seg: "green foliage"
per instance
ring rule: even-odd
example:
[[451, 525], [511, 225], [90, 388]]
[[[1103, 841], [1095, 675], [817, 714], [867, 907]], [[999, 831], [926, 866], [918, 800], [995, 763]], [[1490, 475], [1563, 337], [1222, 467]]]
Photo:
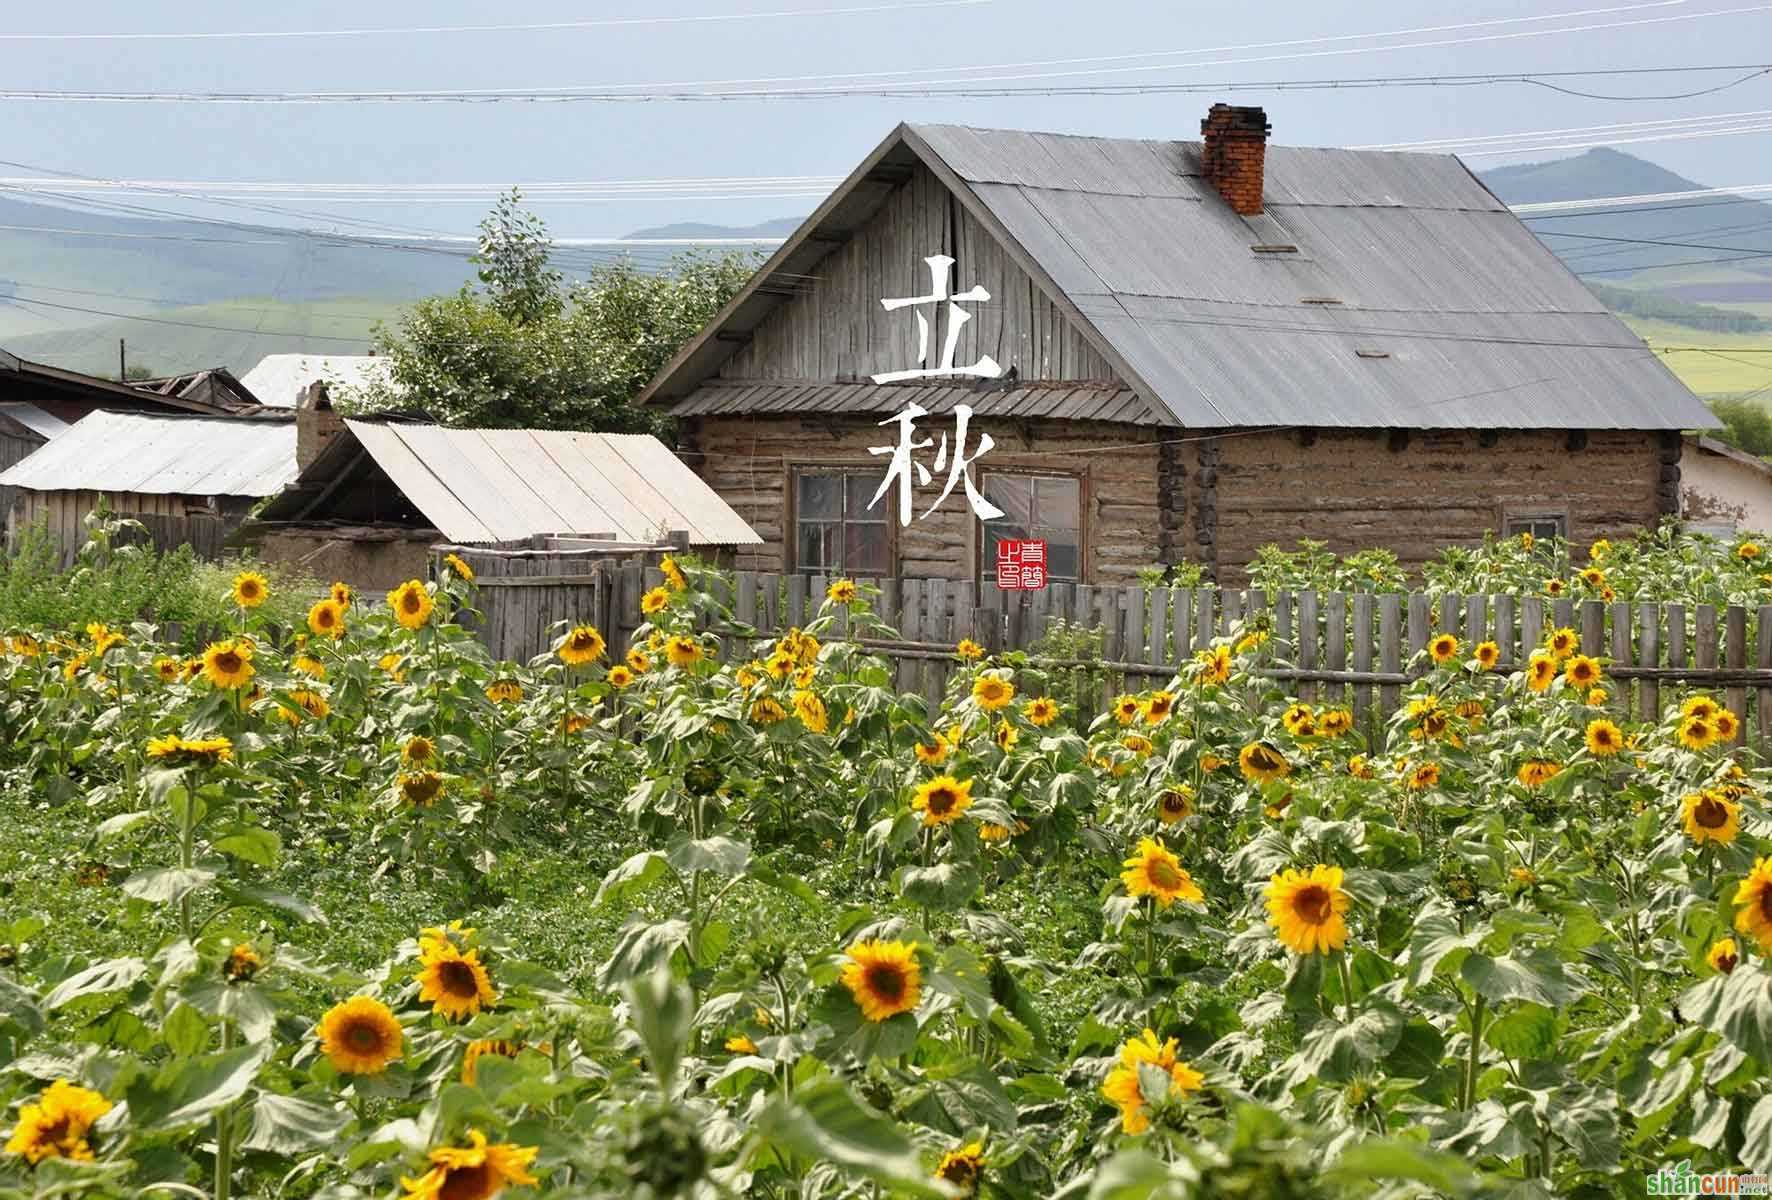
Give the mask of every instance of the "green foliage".
[[679, 255], [662, 273], [647, 273], [627, 259], [597, 269], [587, 283], [568, 288], [548, 263], [551, 246], [543, 222], [518, 208], [519, 196], [513, 191], [483, 223], [478, 257], [481, 286], [420, 301], [392, 328], [377, 328], [377, 352], [389, 360], [389, 378], [342, 398], [341, 406], [358, 411], [418, 407], [450, 426], [564, 428], [620, 432], [656, 432], [662, 428], [664, 417], [632, 406], [633, 397], [683, 343], [700, 330], [750, 275], [757, 257], [747, 253]]
[[1690, 302], [1652, 291], [1617, 287], [1589, 281], [1587, 286], [1608, 308], [1617, 313], [1658, 320], [1711, 332], [1754, 333], [1772, 331], [1772, 323], [1747, 312]]
[[1715, 397], [1707, 399], [1707, 403], [1713, 413], [1723, 422], [1723, 427], [1712, 432], [1718, 439], [1746, 452], [1761, 457], [1772, 456], [1772, 414], [1763, 404], [1744, 398]]

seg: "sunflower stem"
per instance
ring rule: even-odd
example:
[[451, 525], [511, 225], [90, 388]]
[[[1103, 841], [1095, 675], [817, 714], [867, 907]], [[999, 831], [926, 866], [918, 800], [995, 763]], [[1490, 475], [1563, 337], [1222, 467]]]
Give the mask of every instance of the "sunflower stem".
[[1480, 1071], [1480, 1049], [1486, 1005], [1486, 998], [1479, 992], [1471, 1009], [1471, 1031], [1468, 1057], [1460, 1108], [1467, 1110], [1474, 1106], [1478, 1079]]
[[1346, 950], [1337, 955], [1338, 969], [1342, 986], [1343, 998], [1344, 1021], [1350, 1024], [1353, 1018], [1353, 986], [1350, 961], [1350, 955]]
[[1147, 976], [1147, 994], [1153, 989], [1156, 976], [1155, 937], [1155, 929], [1157, 917], [1154, 899], [1149, 902], [1145, 932], [1145, 961]]
[[[227, 1105], [218, 1110], [216, 1117], [216, 1150], [214, 1174], [214, 1200], [230, 1200], [233, 1157], [233, 1105]], [[220, 1049], [224, 1054], [232, 1048], [232, 1023], [224, 1018], [221, 1027]]]

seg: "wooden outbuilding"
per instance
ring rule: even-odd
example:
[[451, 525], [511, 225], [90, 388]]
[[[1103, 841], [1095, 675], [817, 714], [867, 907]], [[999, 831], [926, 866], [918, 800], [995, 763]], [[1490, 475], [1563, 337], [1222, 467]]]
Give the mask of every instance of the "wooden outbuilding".
[[[1238, 582], [1262, 545], [1316, 537], [1338, 551], [1387, 546], [1409, 565], [1495, 530], [1596, 539], [1678, 512], [1681, 429], [1714, 426], [1710, 412], [1453, 156], [1270, 146], [1263, 110], [1214, 105], [1196, 141], [1133, 140], [925, 125], [898, 126], [641, 394], [678, 417], [685, 459], [764, 539], [736, 559], [752, 570], [992, 581], [998, 539], [1044, 539], [1053, 581], [1124, 582], [1148, 565], [1193, 560], [1225, 584]], [[916, 408], [912, 520], [900, 520], [897, 481], [882, 489], [911, 406]], [[982, 522], [959, 486], [936, 507], [958, 454], [997, 519]], [[954, 414], [971, 412], [963, 446]]]

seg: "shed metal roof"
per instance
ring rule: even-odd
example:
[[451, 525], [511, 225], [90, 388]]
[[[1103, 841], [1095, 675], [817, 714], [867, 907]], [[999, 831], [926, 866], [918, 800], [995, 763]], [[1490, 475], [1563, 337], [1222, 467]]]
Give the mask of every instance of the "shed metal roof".
[[261, 497], [276, 493], [295, 478], [295, 428], [293, 422], [234, 418], [207, 418], [99, 410], [87, 415], [0, 475], [0, 484], [40, 491], [87, 490], [156, 494], [217, 495]]
[[[547, 430], [481, 430], [347, 420], [347, 429], [407, 498], [446, 538], [463, 543], [513, 541], [539, 534], [611, 534], [622, 541], [651, 542], [664, 531], [684, 529], [696, 545], [755, 545], [762, 539], [722, 500], [654, 436]], [[278, 519], [274, 508], [264, 514], [267, 520]]]
[[1133, 390], [1113, 385], [1047, 384], [981, 391], [969, 386], [921, 386], [914, 384], [833, 383], [818, 381], [737, 381], [710, 382], [671, 410], [674, 416], [756, 413], [832, 413], [893, 414], [914, 402], [938, 417], [960, 404], [968, 404], [976, 415], [988, 417], [1057, 418], [1162, 425]]
[[[811, 273], [818, 258], [871, 218], [885, 200], [881, 171], [925, 163], [1048, 291], [1162, 421], [1197, 428], [1273, 425], [1441, 428], [1469, 427], [1677, 429], [1715, 425], [1704, 406], [1455, 156], [1268, 146], [1262, 215], [1239, 216], [1203, 176], [1199, 143], [1117, 139], [933, 125], [901, 125], [764, 267], [754, 282], [647, 388], [646, 399], [680, 399], [710, 379], [742, 340], [741, 335], [790, 298], [756, 291], [774, 270]], [[1255, 247], [1296, 247], [1294, 252], [1256, 252]]]
[[69, 427], [68, 423], [32, 404], [25, 402], [0, 402], [0, 414], [21, 426], [39, 435], [46, 440], [55, 436]]
[[301, 391], [312, 382], [324, 381], [332, 388], [354, 388], [387, 381], [391, 371], [391, 360], [371, 355], [337, 355], [285, 353], [264, 355], [240, 380], [265, 406], [293, 408]]

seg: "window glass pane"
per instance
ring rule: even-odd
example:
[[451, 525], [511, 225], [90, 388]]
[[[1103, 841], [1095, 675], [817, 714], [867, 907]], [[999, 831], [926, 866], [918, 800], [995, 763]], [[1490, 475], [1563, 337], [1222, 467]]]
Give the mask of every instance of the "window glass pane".
[[889, 489], [872, 510], [868, 507], [880, 485], [883, 475], [878, 476], [864, 473], [852, 473], [845, 476], [848, 496], [847, 520], [883, 522], [888, 512], [896, 503], [896, 488]]
[[800, 522], [798, 529], [796, 565], [800, 571], [817, 572], [835, 568], [838, 564], [840, 525]]
[[1077, 544], [1073, 541], [1068, 542], [1048, 541], [1048, 577], [1073, 581], [1080, 578], [1079, 569], [1080, 558]]
[[1044, 527], [1071, 530], [1079, 529], [1080, 507], [1080, 485], [1077, 479], [1060, 477], [1045, 477], [1037, 480], [1034, 523]]
[[884, 523], [862, 524], [850, 523], [847, 528], [847, 551], [843, 565], [846, 573], [856, 575], [882, 575], [888, 572], [887, 550], [888, 530]]
[[798, 479], [797, 514], [801, 520], [838, 519], [842, 516], [842, 476], [829, 475], [799, 474]]
[[1004, 512], [1004, 517], [990, 523], [993, 527], [1000, 523], [1008, 523], [1025, 528], [1032, 520], [1033, 499], [1031, 478], [1023, 476], [987, 475], [983, 483], [983, 492], [987, 499]]

